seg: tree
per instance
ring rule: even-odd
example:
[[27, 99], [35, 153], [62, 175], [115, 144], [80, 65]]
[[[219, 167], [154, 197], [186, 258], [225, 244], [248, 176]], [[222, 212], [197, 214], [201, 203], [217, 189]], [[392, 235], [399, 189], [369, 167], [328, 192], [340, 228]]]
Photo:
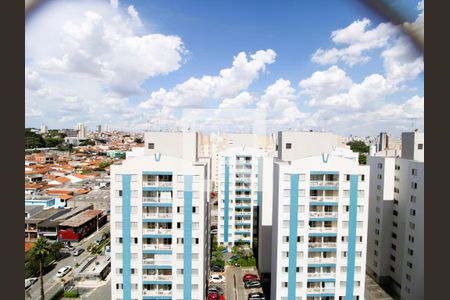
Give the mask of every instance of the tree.
[[90, 139], [86, 139], [86, 140], [81, 141], [79, 145], [82, 146], [93, 146], [95, 145], [95, 141]]
[[143, 139], [138, 137], [134, 139], [134, 142], [138, 144], [139, 144], [143, 143]]
[[64, 139], [63, 138], [53, 137], [48, 137], [44, 139], [45, 143], [45, 147], [56, 147], [63, 144], [64, 143]]
[[30, 251], [30, 259], [38, 262], [39, 264], [39, 272], [41, 291], [41, 300], [45, 299], [44, 289], [43, 278], [43, 271], [44, 263], [46, 259], [52, 252], [52, 248], [44, 238], [38, 238], [35, 245], [34, 246]]
[[98, 166], [103, 169], [111, 165], [113, 163], [110, 161], [104, 160], [100, 162]]
[[347, 145], [349, 145], [352, 151], [360, 153], [368, 153], [369, 151], [369, 146], [364, 143], [366, 142], [360, 141], [352, 141], [347, 143]]
[[38, 148], [43, 147], [45, 146], [45, 142], [41, 135], [37, 134], [36, 133], [31, 131], [31, 129], [27, 128], [25, 130], [25, 147], [26, 149], [33, 148]]
[[359, 156], [359, 164], [364, 165], [368, 164], [367, 163], [367, 156], [364, 154], [360, 153]]

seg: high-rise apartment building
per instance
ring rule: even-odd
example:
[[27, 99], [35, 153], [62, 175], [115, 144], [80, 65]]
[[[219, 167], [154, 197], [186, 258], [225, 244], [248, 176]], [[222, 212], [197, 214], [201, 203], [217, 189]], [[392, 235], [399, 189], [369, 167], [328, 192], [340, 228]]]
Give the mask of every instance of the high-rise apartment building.
[[398, 299], [410, 299], [414, 300], [424, 299], [424, 162], [424, 134], [420, 132], [407, 132], [402, 134], [402, 157], [377, 155], [368, 157], [368, 163], [371, 168], [371, 176], [369, 220], [367, 263], [368, 274], [373, 278], [385, 289]]
[[200, 300], [206, 298], [206, 287], [208, 275], [209, 253], [208, 207], [209, 203], [209, 188], [208, 181], [209, 175], [208, 162], [203, 162], [196, 159], [196, 143], [197, 135], [193, 133], [152, 132], [145, 135], [146, 150], [143, 155], [128, 158], [119, 165], [111, 165], [111, 279], [112, 299], [195, 299]]
[[369, 187], [369, 168], [358, 164], [356, 157], [344, 151], [336, 151], [336, 146], [342, 145], [340, 137], [327, 133], [280, 132], [278, 140], [279, 156], [274, 165], [273, 186], [274, 193], [273, 210], [271, 264], [271, 299], [302, 299], [306, 300], [327, 299], [364, 299], [367, 234], [368, 195]]
[[78, 136], [77, 134], [78, 139], [82, 139], [86, 138], [86, 127], [84, 123], [78, 123], [75, 129], [78, 130]]
[[47, 133], [48, 132], [48, 128], [47, 125], [43, 124], [42, 124], [40, 128], [40, 133], [43, 134]]
[[269, 192], [264, 196], [262, 187], [263, 181], [263, 172], [270, 176], [272, 172], [272, 164], [266, 164], [267, 169], [263, 171], [264, 166], [264, 161], [270, 159], [263, 150], [243, 146], [241, 147], [231, 147], [219, 153], [219, 162], [218, 207], [218, 240], [219, 244], [229, 246], [234, 245], [236, 242], [241, 241], [252, 246], [254, 238], [257, 238], [258, 232], [258, 221], [259, 207], [265, 196], [267, 202], [271, 202], [272, 196]]

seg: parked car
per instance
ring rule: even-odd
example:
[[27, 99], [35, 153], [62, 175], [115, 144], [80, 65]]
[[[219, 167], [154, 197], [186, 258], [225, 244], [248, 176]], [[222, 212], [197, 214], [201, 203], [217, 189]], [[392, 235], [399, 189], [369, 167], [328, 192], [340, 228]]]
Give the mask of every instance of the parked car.
[[254, 292], [256, 293], [249, 293], [248, 298], [248, 300], [264, 300], [266, 299], [263, 293], [259, 292]]
[[29, 288], [32, 284], [34, 284], [38, 279], [37, 277], [33, 277], [31, 278], [25, 279], [25, 289]]
[[97, 246], [101, 244], [102, 240], [101, 239], [97, 239], [95, 242], [95, 243]]
[[209, 281], [213, 283], [221, 283], [225, 282], [226, 278], [224, 276], [220, 275], [211, 275]]
[[58, 277], [62, 277], [66, 275], [68, 273], [69, 273], [72, 268], [73, 267], [67, 266], [63, 266], [65, 267], [60, 268], [57, 273], [56, 276]]
[[85, 251], [83, 248], [78, 248], [73, 251], [73, 256], [78, 256]]
[[245, 274], [243, 277], [243, 282], [250, 281], [254, 281], [259, 279], [258, 275], [254, 274]]
[[219, 300], [219, 295], [216, 293], [211, 293], [210, 295], [209, 293], [208, 300], [217, 300], [215, 299]]
[[212, 267], [210, 268], [212, 272], [224, 272], [224, 267], [215, 265], [212, 265], [214, 266], [210, 266]]
[[212, 286], [208, 287], [208, 294], [215, 293], [219, 294], [217, 295], [222, 295], [223, 293], [223, 289], [217, 286]]
[[233, 255], [235, 256], [231, 256], [228, 260], [228, 262], [231, 262], [239, 259], [241, 257], [238, 255]]
[[212, 235], [217, 235], [218, 231], [217, 229], [212, 229], [211, 232]]
[[255, 280], [253, 281], [247, 281], [244, 283], [244, 287], [247, 289], [252, 288], [260, 288], [261, 286], [261, 285], [260, 281]]

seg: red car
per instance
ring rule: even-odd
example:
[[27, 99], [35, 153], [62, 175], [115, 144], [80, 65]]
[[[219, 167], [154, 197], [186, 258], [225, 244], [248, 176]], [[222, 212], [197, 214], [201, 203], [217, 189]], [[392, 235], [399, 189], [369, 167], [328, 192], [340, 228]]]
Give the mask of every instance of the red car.
[[210, 295], [209, 293], [208, 300], [217, 300], [215, 299], [219, 300], [219, 297], [217, 293], [211, 293]]
[[249, 281], [252, 280], [257, 280], [259, 279], [258, 275], [252, 274], [245, 274], [243, 277], [243, 282]]
[[221, 295], [220, 298], [220, 300], [225, 300], [225, 299], [224, 295]]

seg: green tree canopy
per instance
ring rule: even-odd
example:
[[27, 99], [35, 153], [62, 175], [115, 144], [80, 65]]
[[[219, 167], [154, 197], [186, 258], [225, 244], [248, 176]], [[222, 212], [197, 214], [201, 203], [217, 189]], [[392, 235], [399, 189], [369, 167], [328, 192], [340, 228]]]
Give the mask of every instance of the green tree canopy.
[[349, 145], [352, 151], [360, 153], [368, 153], [369, 151], [369, 147], [365, 142], [361, 141], [352, 141], [347, 143], [347, 145]]
[[87, 146], [91, 145], [91, 146], [95, 145], [95, 141], [90, 139], [85, 139], [87, 140], [84, 140], [80, 142], [80, 146]]
[[30, 128], [26, 128], [25, 131], [25, 149], [36, 148], [40, 148], [45, 146], [45, 142], [41, 135], [37, 134], [34, 132], [32, 132]]

